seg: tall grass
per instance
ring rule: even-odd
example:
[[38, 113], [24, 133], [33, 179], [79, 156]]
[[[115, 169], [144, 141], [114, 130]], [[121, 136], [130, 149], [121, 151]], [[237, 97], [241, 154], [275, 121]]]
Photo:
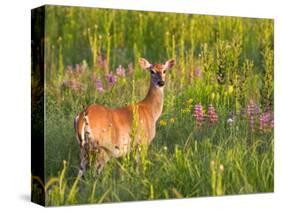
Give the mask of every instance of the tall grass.
[[[47, 205], [54, 205], [111, 202], [138, 200], [194, 197], [267, 192], [272, 192], [274, 183], [273, 162], [274, 143], [273, 132], [273, 20], [164, 13], [68, 7], [47, 6], [46, 18], [45, 65], [47, 75], [46, 116], [46, 177], [45, 188]], [[146, 94], [149, 84], [149, 74], [141, 70], [137, 62], [139, 57], [145, 57], [153, 63], [162, 62], [169, 58], [175, 58], [177, 62], [176, 67], [168, 73], [163, 112], [158, 123], [156, 136], [150, 147], [141, 147], [139, 158], [134, 151], [124, 158], [112, 159], [99, 177], [93, 177], [93, 167], [90, 167], [83, 178], [77, 177], [79, 158], [79, 146], [76, 141], [73, 126], [73, 118], [86, 105], [93, 103], [103, 104], [112, 107], [116, 107], [141, 100]], [[203, 122], [197, 126], [193, 111], [196, 104], [202, 105]], [[210, 123], [208, 115], [208, 107], [211, 103], [219, 117], [216, 123]], [[270, 120], [264, 120], [260, 117], [266, 113], [270, 113]], [[125, 68], [125, 76], [120, 74]], [[258, 111], [251, 109], [254, 105]]]

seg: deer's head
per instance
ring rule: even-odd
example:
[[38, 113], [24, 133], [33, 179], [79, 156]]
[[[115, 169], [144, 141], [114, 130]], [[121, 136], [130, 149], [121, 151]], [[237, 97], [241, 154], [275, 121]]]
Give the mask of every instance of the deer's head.
[[157, 87], [161, 87], [165, 85], [165, 77], [166, 71], [172, 68], [175, 64], [175, 60], [173, 59], [171, 59], [167, 61], [163, 64], [150, 64], [146, 59], [142, 58], [138, 61], [143, 69], [148, 71], [150, 72], [153, 85]]

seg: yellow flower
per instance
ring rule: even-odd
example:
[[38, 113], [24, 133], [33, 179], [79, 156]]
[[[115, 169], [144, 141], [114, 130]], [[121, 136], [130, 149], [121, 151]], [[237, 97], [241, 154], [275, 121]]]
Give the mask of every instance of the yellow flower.
[[215, 95], [214, 91], [211, 95], [211, 96], [212, 101], [215, 97]]
[[160, 120], [159, 124], [161, 125], [159, 126], [166, 126], [167, 124], [167, 122], [163, 120]]
[[228, 88], [229, 95], [230, 94], [232, 93], [234, 89], [232, 85], [231, 84]]
[[182, 111], [180, 112], [185, 113], [189, 113], [190, 112], [190, 108], [185, 108], [180, 110]]
[[170, 118], [170, 122], [173, 123], [175, 122], [175, 118]]
[[189, 104], [193, 103], [193, 99], [191, 97], [188, 101]]

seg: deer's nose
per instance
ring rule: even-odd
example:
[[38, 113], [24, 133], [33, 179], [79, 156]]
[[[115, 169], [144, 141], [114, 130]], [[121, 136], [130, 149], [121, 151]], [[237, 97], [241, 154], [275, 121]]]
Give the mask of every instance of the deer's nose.
[[165, 82], [162, 80], [158, 82], [159, 87], [160, 86], [164, 86]]

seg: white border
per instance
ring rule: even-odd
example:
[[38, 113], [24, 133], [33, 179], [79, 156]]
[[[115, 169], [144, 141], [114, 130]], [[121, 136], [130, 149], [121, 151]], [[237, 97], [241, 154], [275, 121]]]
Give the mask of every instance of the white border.
[[0, 165], [0, 211], [29, 209], [29, 211], [42, 210], [42, 208], [28, 201], [30, 189], [30, 78], [30, 9], [45, 4], [74, 5], [107, 8], [118, 8], [157, 11], [168, 11], [203, 14], [271, 18], [275, 18], [275, 194], [266, 194], [189, 199], [111, 204], [53, 208], [54, 210], [67, 211], [74, 211], [78, 210], [89, 211], [97, 210], [108, 211], [124, 211], [169, 210], [210, 211], [277, 211], [280, 195], [280, 134], [281, 130], [279, 122], [281, 113], [280, 106], [280, 78], [281, 22], [280, 7], [277, 0], [183, 0], [144, 0], [140, 1], [132, 0], [76, 0], [68, 1], [64, 0], [42, 1], [37, 0], [19, 1], [10, 0], [1, 2], [0, 15], [1, 30], [0, 35], [0, 50], [1, 54], [0, 77], [0, 94], [1, 100], [0, 105], [1, 117], [0, 126], [1, 132]]

